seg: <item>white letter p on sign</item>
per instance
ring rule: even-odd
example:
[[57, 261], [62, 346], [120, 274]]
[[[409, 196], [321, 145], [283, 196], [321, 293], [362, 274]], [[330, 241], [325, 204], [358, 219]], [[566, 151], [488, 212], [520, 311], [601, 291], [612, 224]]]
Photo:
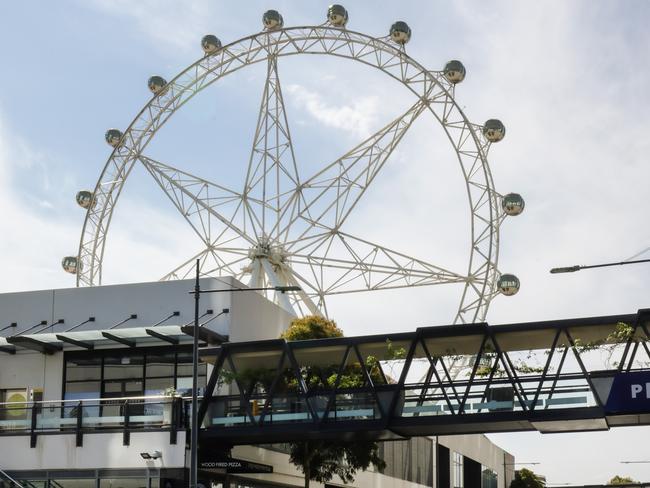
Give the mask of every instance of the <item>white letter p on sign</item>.
[[632, 384], [631, 387], [631, 395], [633, 399], [637, 398], [638, 393], [640, 393], [641, 392], [643, 388], [642, 385], [638, 384]]

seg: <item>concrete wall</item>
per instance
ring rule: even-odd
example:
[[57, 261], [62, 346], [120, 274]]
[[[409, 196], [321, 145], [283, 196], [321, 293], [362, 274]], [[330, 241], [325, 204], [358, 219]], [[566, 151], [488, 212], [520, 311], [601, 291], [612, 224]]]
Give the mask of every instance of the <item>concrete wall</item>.
[[[232, 453], [233, 457], [274, 466], [274, 473], [270, 474], [247, 475], [244, 477], [271, 483], [275, 483], [293, 486], [304, 486], [304, 476], [296, 467], [289, 462], [289, 456], [285, 454], [252, 446], [237, 446]], [[353, 483], [345, 484], [339, 479], [333, 479], [328, 485], [364, 488], [425, 488], [425, 486], [376, 473], [372, 469], [365, 472], [358, 472]], [[310, 486], [314, 488], [323, 488], [325, 485], [315, 482], [311, 482]]]
[[[21, 333], [44, 319], [50, 324], [62, 318], [66, 323], [56, 325], [46, 330], [48, 332], [60, 332], [83, 322], [90, 317], [95, 317], [95, 322], [89, 322], [76, 330], [98, 330], [107, 329], [133, 314], [138, 315], [137, 319], [130, 320], [119, 328], [144, 327], [158, 322], [175, 311], [179, 311], [181, 316], [172, 318], [166, 323], [177, 325], [192, 321], [194, 317], [194, 297], [188, 293], [194, 286], [194, 280], [173, 281], [62, 289], [43, 291], [0, 294], [0, 328], [17, 321], [18, 327], [4, 331], [1, 335], [12, 335]], [[230, 293], [214, 293], [201, 295], [200, 314], [211, 308], [217, 313], [230, 306]], [[234, 285], [240, 286], [236, 280], [229, 278], [219, 279], [206, 278], [201, 280], [202, 289], [228, 288]], [[221, 333], [228, 333], [230, 320], [227, 314], [209, 324]]]
[[[144, 283], [0, 294], [0, 329], [16, 321], [17, 327], [5, 330], [0, 336], [21, 334], [45, 320], [49, 325], [63, 318], [64, 322], [47, 328], [42, 333], [61, 332], [94, 317], [96, 321], [87, 323], [74, 331], [103, 330], [108, 329], [133, 314], [138, 315], [118, 328], [125, 329], [154, 325], [177, 310], [180, 316], [170, 318], [163, 325], [182, 325], [194, 320], [194, 298], [188, 292], [194, 288], [194, 280], [179, 280], [177, 281]], [[220, 292], [201, 294], [199, 312], [201, 316], [211, 308], [215, 314], [205, 316], [200, 320], [204, 323], [227, 308], [230, 312], [212, 320], [205, 326], [218, 333], [231, 336], [231, 341], [242, 341], [275, 338], [286, 328], [294, 316], [255, 292]], [[247, 287], [233, 278], [205, 278], [200, 280], [202, 290], [215, 289], [242, 288]], [[28, 333], [38, 332], [40, 326]]]
[[498, 484], [499, 488], [506, 488], [510, 483], [514, 475], [514, 457], [490, 441], [485, 435], [479, 434], [473, 435], [437, 436], [437, 442], [453, 451], [457, 452], [474, 460], [488, 467], [497, 473], [498, 477]]
[[232, 297], [232, 306], [231, 319], [233, 326], [230, 333], [230, 342], [240, 342], [267, 339], [277, 339], [295, 317], [257, 293], [251, 292], [233, 292]]
[[43, 400], [57, 400], [61, 399], [63, 375], [63, 354], [59, 353], [50, 356], [30, 351], [19, 351], [14, 355], [0, 354], [0, 389], [42, 389], [44, 394]]
[[[171, 468], [182, 468], [185, 463], [185, 431], [179, 431], [176, 445], [169, 445], [169, 432], [131, 433], [130, 446], [122, 446], [122, 433], [96, 433], [84, 435], [82, 447], [75, 447], [75, 435], [43, 435], [38, 437], [36, 448], [29, 448], [30, 436], [0, 436], [0, 467], [5, 470], [76, 469], [164, 467]], [[156, 450], [163, 452], [160, 460], [144, 461], [140, 455], [141, 451], [151, 453]]]

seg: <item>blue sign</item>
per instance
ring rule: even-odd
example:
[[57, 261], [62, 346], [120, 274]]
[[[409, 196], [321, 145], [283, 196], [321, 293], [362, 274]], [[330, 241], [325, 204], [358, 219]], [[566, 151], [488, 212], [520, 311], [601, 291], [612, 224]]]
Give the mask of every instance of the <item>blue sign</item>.
[[631, 372], [629, 373], [620, 373], [615, 376], [612, 385], [605, 408], [607, 414], [622, 413], [650, 413], [650, 372]]

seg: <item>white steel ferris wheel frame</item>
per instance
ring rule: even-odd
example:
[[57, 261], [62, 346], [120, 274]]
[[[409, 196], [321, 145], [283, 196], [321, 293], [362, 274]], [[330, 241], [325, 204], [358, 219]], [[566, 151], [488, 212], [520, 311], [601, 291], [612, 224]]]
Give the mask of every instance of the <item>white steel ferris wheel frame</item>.
[[[187, 277], [196, 259], [200, 259], [202, 275], [250, 275], [249, 286], [299, 285], [303, 291], [274, 295], [276, 303], [297, 314], [327, 314], [324, 297], [334, 294], [449, 283], [465, 283], [454, 323], [470, 323], [484, 320], [491, 300], [497, 292], [499, 227], [505, 216], [500, 204], [502, 196], [496, 192], [487, 159], [490, 142], [484, 137], [481, 126], [470, 123], [454, 99], [454, 86], [438, 71], [429, 71], [407, 55], [404, 48], [385, 38], [378, 38], [328, 25], [267, 30], [241, 39], [199, 59], [172, 80], [148, 102], [126, 130], [108, 160], [95, 187], [93, 201], [86, 214], [77, 259], [77, 286], [101, 285], [102, 262], [110, 221], [124, 184], [136, 161], [140, 161], [203, 241], [204, 248], [162, 279]], [[414, 121], [424, 111], [432, 113], [444, 129], [456, 153], [465, 180], [471, 215], [471, 247], [467, 271], [459, 274], [345, 233], [340, 227]], [[418, 100], [402, 115], [308, 179], [301, 181], [295, 161], [277, 69], [278, 58], [299, 54], [322, 54], [355, 60], [379, 70], [405, 85]], [[267, 76], [244, 188], [240, 193], [147, 157], [143, 152], [160, 127], [193, 96], [224, 76], [252, 64], [267, 62]], [[236, 271], [232, 266], [247, 264], [243, 272]], [[298, 274], [297, 267], [307, 270], [309, 274]]]

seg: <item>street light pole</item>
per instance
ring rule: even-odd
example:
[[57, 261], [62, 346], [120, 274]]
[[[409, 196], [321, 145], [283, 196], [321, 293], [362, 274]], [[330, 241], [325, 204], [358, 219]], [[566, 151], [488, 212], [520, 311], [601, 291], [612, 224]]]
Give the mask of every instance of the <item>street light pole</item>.
[[205, 293], [234, 292], [247, 291], [261, 291], [272, 290], [283, 293], [290, 291], [301, 291], [300, 286], [281, 286], [267, 287], [245, 288], [212, 289], [200, 290], [200, 260], [196, 259], [196, 273], [194, 290], [189, 293], [194, 294], [195, 303], [193, 337], [192, 372], [191, 440], [190, 488], [197, 488], [198, 484], [198, 374], [198, 353], [199, 323], [199, 314], [200, 294]]
[[606, 267], [623, 265], [643, 263], [650, 262], [650, 259], [643, 259], [641, 260], [637, 260], [617, 262], [607, 263], [592, 265], [577, 265], [565, 267], [560, 267], [550, 269], [550, 274], [567, 273], [574, 272], [586, 269]]
[[196, 488], [198, 481], [198, 458], [197, 460], [198, 441], [198, 361], [199, 314], [200, 288], [200, 282], [199, 278], [200, 272], [200, 260], [196, 259], [196, 274], [194, 292], [195, 305], [194, 316], [193, 344], [192, 361], [192, 393], [191, 416], [191, 456], [190, 479], [190, 488]]

